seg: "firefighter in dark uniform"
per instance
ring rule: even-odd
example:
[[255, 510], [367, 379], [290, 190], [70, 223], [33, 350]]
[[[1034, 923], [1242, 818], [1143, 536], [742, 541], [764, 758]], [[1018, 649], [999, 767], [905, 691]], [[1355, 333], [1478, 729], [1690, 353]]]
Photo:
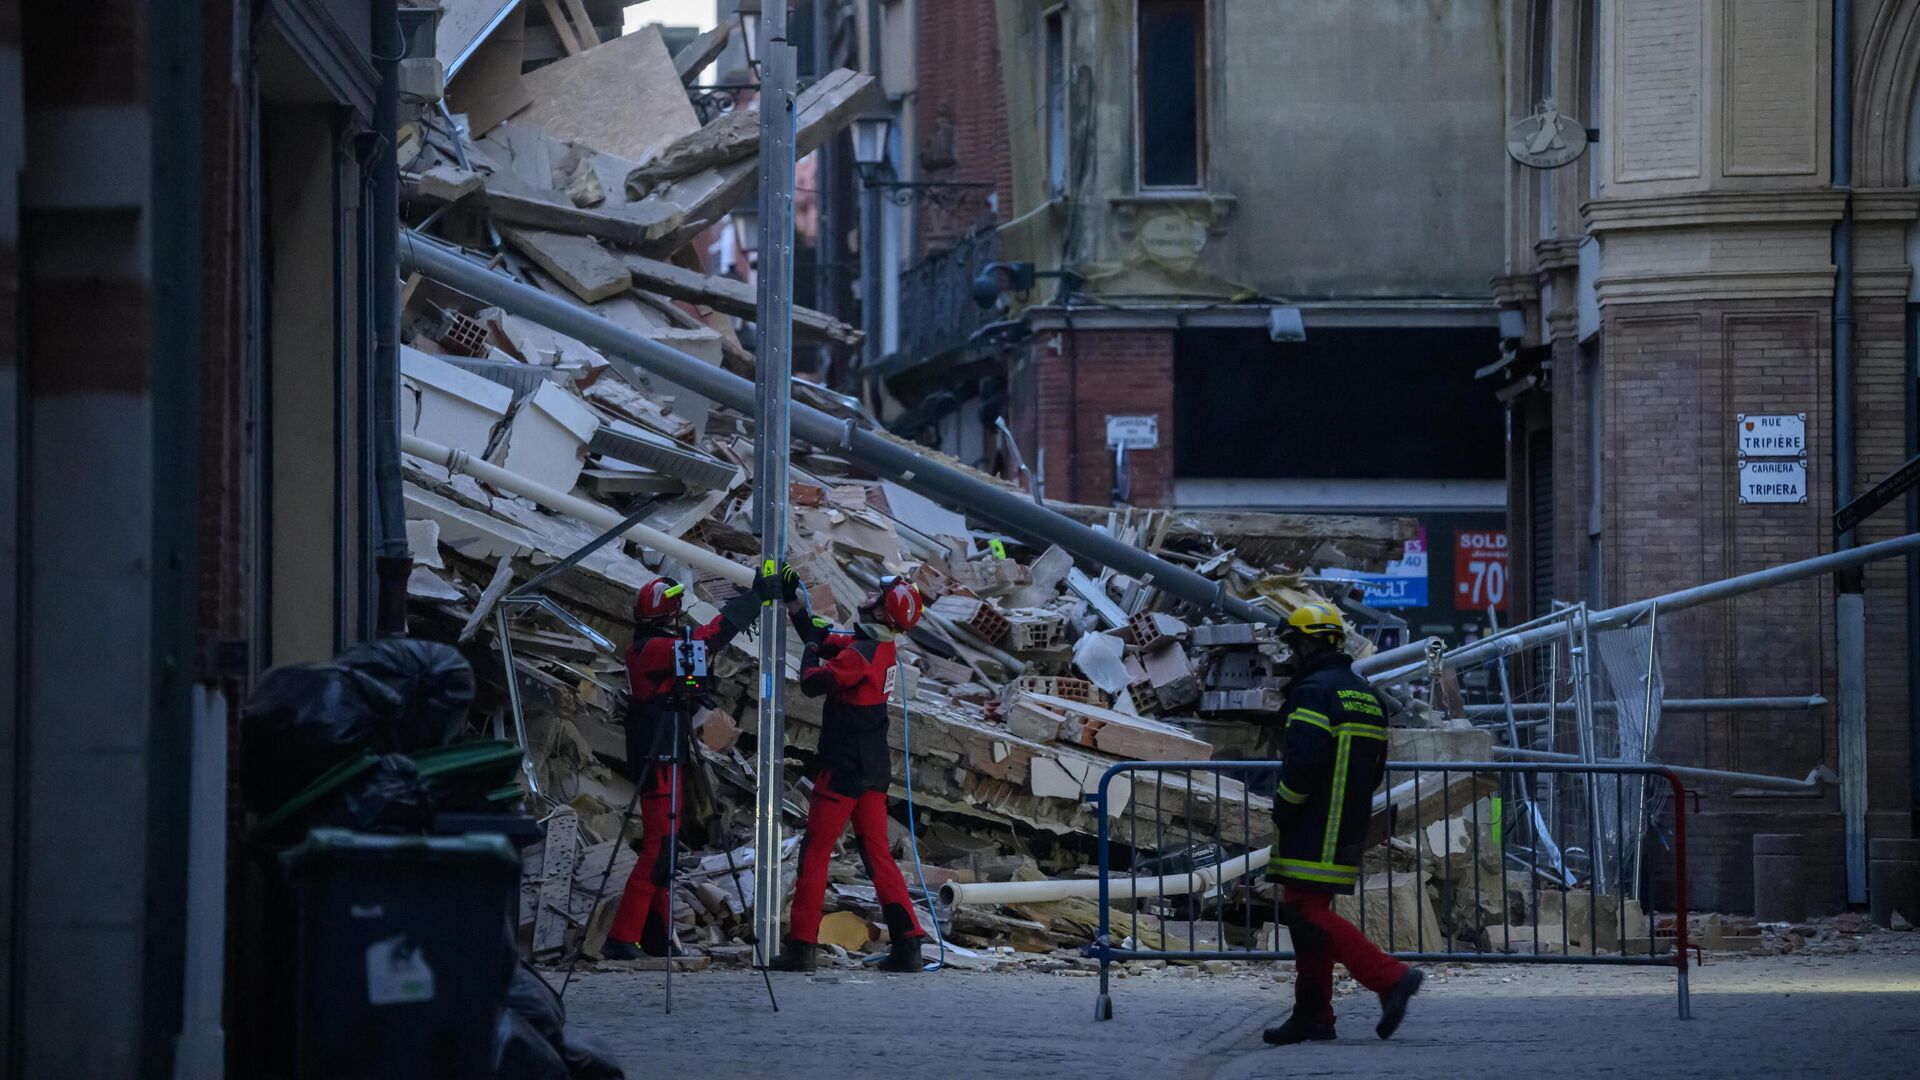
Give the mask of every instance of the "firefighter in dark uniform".
[[906, 973], [925, 970], [921, 949], [925, 938], [902, 875], [891, 854], [886, 796], [893, 772], [887, 737], [889, 693], [895, 680], [895, 636], [911, 630], [921, 617], [924, 600], [911, 583], [890, 577], [860, 607], [861, 622], [851, 631], [832, 628], [825, 620], [812, 618], [803, 603], [789, 602], [789, 613], [805, 644], [801, 668], [801, 691], [810, 697], [825, 697], [817, 763], [784, 953], [773, 965], [776, 970], [813, 971], [817, 963], [817, 943], [831, 852], [850, 820], [889, 931], [890, 955], [880, 966], [886, 971]]
[[681, 768], [688, 760], [692, 717], [711, 679], [691, 679], [676, 672], [676, 649], [684, 640], [700, 641], [714, 652], [756, 625], [762, 603], [781, 597], [781, 577], [759, 574], [752, 589], [729, 600], [719, 615], [704, 625], [684, 630], [680, 628], [685, 586], [662, 576], [639, 589], [634, 600], [634, 637], [625, 658], [630, 683], [626, 725], [627, 766], [639, 785], [643, 834], [640, 856], [628, 879], [602, 952], [607, 959], [620, 960], [669, 955], [672, 946], [669, 920], [670, 836], [678, 829], [687, 791]]
[[1265, 1030], [1264, 1041], [1276, 1045], [1334, 1039], [1333, 967], [1342, 963], [1359, 983], [1380, 996], [1383, 1014], [1375, 1030], [1383, 1040], [1395, 1032], [1423, 978], [1421, 972], [1390, 957], [1330, 907], [1334, 895], [1355, 892], [1374, 793], [1384, 776], [1388, 742], [1383, 709], [1368, 683], [1352, 671], [1352, 658], [1345, 652], [1346, 624], [1336, 607], [1318, 602], [1300, 605], [1291, 615], [1281, 637], [1292, 653], [1293, 672], [1281, 713], [1282, 765], [1273, 803], [1276, 834], [1267, 876], [1281, 887], [1281, 918], [1290, 930], [1296, 955], [1295, 1008], [1285, 1023]]

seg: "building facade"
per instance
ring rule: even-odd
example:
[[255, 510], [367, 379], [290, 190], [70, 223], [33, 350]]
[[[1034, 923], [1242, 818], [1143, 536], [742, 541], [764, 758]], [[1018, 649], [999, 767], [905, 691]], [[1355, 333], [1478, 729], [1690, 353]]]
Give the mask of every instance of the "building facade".
[[0, 1040], [8, 1076], [217, 1075], [249, 1075], [250, 1018], [269, 973], [243, 964], [261, 929], [236, 918], [244, 876], [230, 873], [229, 752], [237, 753], [237, 709], [255, 675], [274, 664], [324, 659], [381, 629], [381, 578], [404, 600], [405, 558], [381, 566], [376, 322], [383, 237], [395, 234], [375, 177], [392, 173], [393, 140], [375, 138], [379, 100], [376, 37], [397, 24], [392, 0], [287, 0], [179, 5], [116, 0], [94, 6], [0, 3], [0, 297], [0, 547], [7, 561], [0, 583], [0, 868]]
[[1460, 592], [1450, 551], [1467, 537], [1504, 530], [1502, 415], [1472, 373], [1498, 354], [1497, 312], [1485, 283], [1501, 266], [1504, 197], [1499, 160], [1507, 14], [1498, 3], [1385, 4], [1367, 0], [998, 0], [996, 8], [1012, 170], [1011, 204], [998, 234], [1001, 260], [1035, 268], [1032, 287], [1008, 286], [997, 316], [1013, 325], [1007, 417], [1049, 500], [1420, 517], [1426, 537], [1370, 596], [1398, 608], [1414, 631], [1459, 634], [1486, 627], [1488, 595]]
[[[1511, 411], [1508, 456], [1519, 614], [1542, 614], [1557, 600], [1605, 607], [1834, 550], [1833, 510], [1899, 467], [1913, 450], [1911, 237], [1920, 199], [1912, 156], [1920, 7], [1891, 0], [1855, 0], [1839, 80], [1852, 91], [1851, 184], [1836, 183], [1834, 5], [1826, 0], [1518, 0], [1508, 3], [1507, 116], [1518, 122], [1547, 102], [1598, 136], [1577, 162], [1548, 171], [1508, 165], [1505, 268], [1494, 287], [1502, 307], [1524, 315], [1526, 334], [1498, 379]], [[1848, 765], [1841, 685], [1848, 662], [1834, 629], [1846, 606], [1829, 577], [1768, 590], [1658, 620], [1668, 698], [1823, 695], [1835, 704], [1789, 711], [1668, 714], [1655, 749], [1666, 761], [1800, 778], [1822, 763], [1859, 779], [1856, 826], [1875, 836], [1910, 836], [1913, 808], [1910, 569], [1898, 560], [1865, 571], [1865, 768]], [[1758, 831], [1806, 833], [1815, 904], [1831, 910], [1859, 893], [1847, 880], [1842, 786], [1802, 796], [1707, 784], [1690, 831], [1696, 905], [1739, 911], [1751, 906], [1751, 836]], [[1835, 372], [1836, 298], [1836, 225], [1851, 220], [1853, 376]], [[1911, 504], [1899, 501], [1857, 529], [1862, 543], [1911, 531]], [[1788, 433], [1778, 446], [1756, 439], [1769, 429]], [[1835, 424], [1852, 405], [1851, 436]]]

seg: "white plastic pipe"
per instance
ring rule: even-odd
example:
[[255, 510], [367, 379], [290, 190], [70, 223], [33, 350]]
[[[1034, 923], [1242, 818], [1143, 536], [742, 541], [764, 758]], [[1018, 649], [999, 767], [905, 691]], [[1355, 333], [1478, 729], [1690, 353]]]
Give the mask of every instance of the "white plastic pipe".
[[[1053, 880], [976, 883], [947, 882], [940, 890], [942, 900], [947, 906], [1043, 903], [1071, 898], [1099, 899], [1099, 878]], [[1137, 879], [1110, 874], [1108, 900], [1115, 901], [1202, 892], [1223, 881], [1237, 878], [1257, 866], [1262, 866], [1270, 859], [1271, 847], [1265, 847], [1221, 863], [1198, 868], [1189, 873]]]
[[[531, 500], [552, 511], [567, 515], [604, 532], [622, 522], [624, 516], [605, 506], [551, 488], [457, 450], [410, 435], [402, 435], [402, 448], [405, 452], [467, 475], [493, 486]], [[723, 578], [742, 588], [753, 584], [753, 570], [717, 554], [638, 523], [626, 529], [623, 535], [638, 544]]]

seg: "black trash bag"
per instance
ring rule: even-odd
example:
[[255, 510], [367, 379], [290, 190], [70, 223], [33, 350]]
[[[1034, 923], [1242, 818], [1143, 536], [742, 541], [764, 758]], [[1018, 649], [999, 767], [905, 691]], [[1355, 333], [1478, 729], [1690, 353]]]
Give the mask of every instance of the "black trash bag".
[[625, 1072], [604, 1045], [590, 1036], [568, 1033], [561, 1053], [571, 1080], [625, 1080]]
[[436, 804], [431, 789], [419, 775], [415, 762], [404, 754], [386, 754], [378, 763], [344, 789], [321, 816], [322, 823], [360, 832], [424, 832], [431, 824]]
[[443, 643], [409, 638], [392, 638], [363, 643], [339, 655], [333, 662], [358, 674], [367, 684], [366, 694], [383, 702], [382, 744], [375, 749], [408, 753], [449, 744], [460, 732], [475, 696], [475, 677], [470, 664], [457, 648]]
[[506, 1007], [518, 1013], [547, 1040], [558, 1054], [563, 1051], [564, 1007], [558, 995], [525, 962], [517, 964], [507, 991]]
[[382, 727], [386, 706], [366, 693], [367, 683], [357, 673], [332, 663], [289, 665], [271, 669], [262, 676], [243, 709], [242, 794], [249, 809], [260, 814], [271, 813], [309, 785], [319, 775], [374, 741]]
[[556, 1050], [523, 1015], [511, 1008], [504, 1008], [496, 1025], [496, 1049], [494, 1077], [498, 1080], [570, 1080], [567, 1067]]
[[243, 709], [243, 796], [249, 809], [261, 814], [271, 813], [333, 766], [365, 748], [381, 754], [412, 752], [446, 744], [459, 734], [474, 697], [474, 674], [466, 659], [452, 645], [412, 639], [387, 639], [356, 646], [327, 663], [282, 666], [265, 673]]

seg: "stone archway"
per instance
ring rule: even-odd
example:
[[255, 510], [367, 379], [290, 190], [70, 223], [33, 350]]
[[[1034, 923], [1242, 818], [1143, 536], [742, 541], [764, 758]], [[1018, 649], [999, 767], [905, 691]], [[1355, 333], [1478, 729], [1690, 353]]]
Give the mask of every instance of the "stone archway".
[[1916, 90], [1920, 88], [1920, 5], [1908, 0], [1872, 0], [1872, 16], [1863, 20], [1856, 5], [1856, 41], [1854, 142], [1855, 188], [1899, 188], [1909, 185], [1907, 160]]

